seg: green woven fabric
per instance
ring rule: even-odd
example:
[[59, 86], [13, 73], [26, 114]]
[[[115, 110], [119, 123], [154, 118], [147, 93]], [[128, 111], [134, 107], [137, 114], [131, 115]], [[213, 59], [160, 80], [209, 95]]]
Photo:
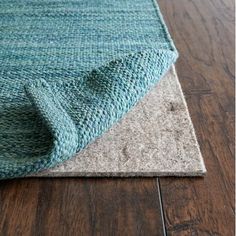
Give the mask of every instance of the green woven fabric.
[[178, 55], [165, 26], [158, 7], [153, 0], [6, 0], [0, 0], [0, 7], [0, 153], [0, 179], [22, 176], [51, 167], [70, 158], [104, 132], [127, 113], [167, 71], [175, 61]]

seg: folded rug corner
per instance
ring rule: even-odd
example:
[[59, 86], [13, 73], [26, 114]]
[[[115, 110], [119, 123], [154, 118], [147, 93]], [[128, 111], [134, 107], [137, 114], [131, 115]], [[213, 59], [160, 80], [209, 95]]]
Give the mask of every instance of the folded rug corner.
[[56, 165], [70, 158], [98, 137], [124, 116], [165, 74], [177, 58], [178, 54], [170, 37], [159, 10], [153, 0], [121, 1], [60, 1], [56, 2], [51, 0], [29, 1], [4, 0], [0, 4], [1, 24], [3, 31], [0, 41], [1, 68], [0, 73], [0, 179], [24, 176]]

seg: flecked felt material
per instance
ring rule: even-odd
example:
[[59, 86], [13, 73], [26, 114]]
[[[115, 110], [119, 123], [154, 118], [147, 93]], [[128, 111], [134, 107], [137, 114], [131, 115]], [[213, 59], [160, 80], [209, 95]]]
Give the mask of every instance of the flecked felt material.
[[97, 177], [107, 177], [154, 176], [203, 176], [206, 172], [205, 166], [198, 145], [183, 93], [173, 66], [154, 88], [122, 119], [99, 138], [69, 160], [53, 168], [45, 170], [34, 175], [37, 177], [66, 177], [70, 176]]
[[80, 151], [120, 119], [150, 90], [167, 71], [177, 58], [177, 52], [171, 40], [158, 9], [153, 0], [128, 0], [124, 1], [108, 0], [70, 0], [66, 1], [56, 0], [1, 0], [0, 5], [0, 23], [1, 27], [0, 48], [0, 178], [10, 178], [27, 175], [56, 165], [72, 157], [76, 152]]

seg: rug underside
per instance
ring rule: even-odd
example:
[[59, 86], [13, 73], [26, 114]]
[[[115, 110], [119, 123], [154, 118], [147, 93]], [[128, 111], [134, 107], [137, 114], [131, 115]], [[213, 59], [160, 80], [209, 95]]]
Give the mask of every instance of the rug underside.
[[175, 70], [173, 66], [161, 81], [119, 122], [115, 125], [103, 135], [84, 149], [73, 158], [56, 167], [38, 173], [33, 177], [67, 177], [71, 176], [92, 177], [103, 177], [158, 176], [203, 176], [206, 171], [204, 164], [195, 135], [193, 127], [182, 91]]
[[71, 0], [65, 1], [43, 0], [9, 0], [3, 0], [0, 4], [0, 24], [3, 29], [0, 40], [0, 171], [0, 179], [4, 179], [31, 176], [158, 176], [166, 175], [177, 176], [201, 176], [206, 172], [184, 98], [173, 66], [179, 55], [165, 24], [156, 0], [117, 1], [113, 0]]

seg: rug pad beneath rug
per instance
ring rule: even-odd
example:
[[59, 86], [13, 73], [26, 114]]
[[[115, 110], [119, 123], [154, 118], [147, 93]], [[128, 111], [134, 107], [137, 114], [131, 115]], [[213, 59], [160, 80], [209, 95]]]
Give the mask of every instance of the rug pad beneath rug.
[[156, 176], [203, 176], [206, 171], [204, 163], [201, 155], [187, 107], [174, 66], [170, 70], [166, 75], [120, 122], [115, 125], [103, 135], [80, 152], [73, 158], [56, 167], [40, 172], [32, 177], [67, 177], [71, 176], [92, 177], [105, 177]]

